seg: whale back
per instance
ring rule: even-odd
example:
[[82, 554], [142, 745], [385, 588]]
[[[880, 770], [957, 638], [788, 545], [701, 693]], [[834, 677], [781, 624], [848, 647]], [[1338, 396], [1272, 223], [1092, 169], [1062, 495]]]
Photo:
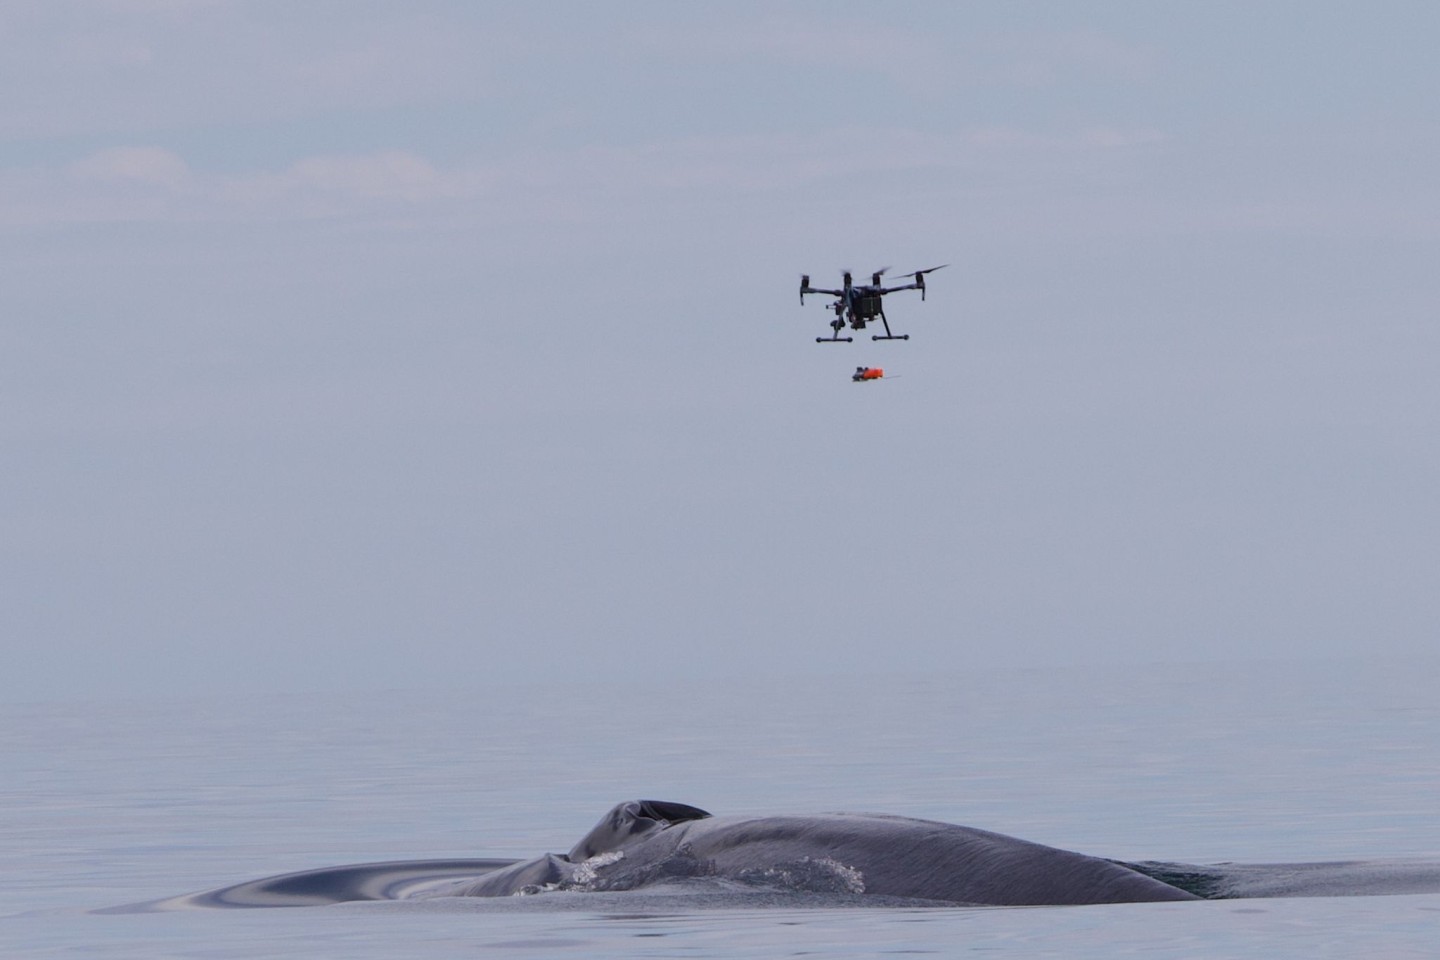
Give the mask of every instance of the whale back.
[[717, 817], [685, 804], [637, 800], [617, 805], [563, 857], [550, 854], [490, 873], [448, 895], [502, 896], [548, 889], [587, 891], [631, 890], [702, 877], [793, 891], [862, 894], [986, 905], [1060, 905], [1197, 899], [1193, 894], [1119, 863], [969, 827], [889, 815], [858, 814], [758, 817]]
[[684, 826], [685, 834], [677, 846], [718, 875], [821, 888], [821, 892], [849, 892], [988, 905], [1048, 905], [1191, 900], [1195, 895], [1116, 862], [969, 827], [889, 815], [828, 814], [755, 818], [716, 818]]

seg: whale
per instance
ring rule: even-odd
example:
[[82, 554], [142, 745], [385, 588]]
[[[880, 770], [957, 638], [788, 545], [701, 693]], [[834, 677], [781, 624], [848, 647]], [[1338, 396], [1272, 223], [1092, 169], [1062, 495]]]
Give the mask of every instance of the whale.
[[558, 890], [605, 891], [632, 890], [693, 878], [712, 878], [819, 893], [852, 893], [977, 905], [1065, 905], [1192, 900], [1196, 895], [1122, 864], [974, 828], [914, 818], [875, 814], [827, 814], [803, 816], [718, 817], [690, 805], [663, 801], [634, 800], [617, 805], [565, 855], [548, 854], [514, 864], [433, 895], [493, 897]]
[[1062, 849], [973, 827], [888, 814], [852, 813], [765, 816], [715, 815], [692, 805], [672, 801], [632, 800], [616, 805], [564, 853], [548, 853], [522, 860], [496, 858], [398, 861], [310, 869], [161, 900], [100, 909], [102, 913], [225, 907], [298, 907], [364, 901], [491, 904], [503, 908], [578, 908], [580, 900], [597, 908], [623, 910], [647, 895], [646, 909], [764, 906], [1056, 906], [1163, 902], [1262, 897], [1351, 896], [1440, 893], [1440, 861], [1390, 860], [1261, 864], [1115, 860]]

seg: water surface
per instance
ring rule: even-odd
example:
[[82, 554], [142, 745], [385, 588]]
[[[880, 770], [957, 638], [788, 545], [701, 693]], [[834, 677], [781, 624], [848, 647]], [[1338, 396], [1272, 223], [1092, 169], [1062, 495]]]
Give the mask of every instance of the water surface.
[[0, 850], [5, 865], [0, 946], [19, 956], [313, 956], [317, 950], [354, 956], [514, 954], [608, 956], [770, 957], [811, 951], [840, 957], [1012, 947], [1027, 956], [1432, 956], [1440, 895], [1008, 909], [816, 909], [785, 902], [699, 910], [671, 902], [593, 900], [529, 910], [363, 903], [305, 909], [109, 915], [86, 912], [295, 870], [370, 861], [452, 857], [520, 858], [565, 849], [616, 801], [643, 796], [693, 803], [718, 814], [871, 811], [947, 820], [1114, 859], [1258, 862], [1440, 857], [1440, 715], [1436, 665], [1282, 664], [1272, 663], [918, 677], [728, 679], [706, 684], [648, 684], [154, 702], [7, 705], [0, 730]]

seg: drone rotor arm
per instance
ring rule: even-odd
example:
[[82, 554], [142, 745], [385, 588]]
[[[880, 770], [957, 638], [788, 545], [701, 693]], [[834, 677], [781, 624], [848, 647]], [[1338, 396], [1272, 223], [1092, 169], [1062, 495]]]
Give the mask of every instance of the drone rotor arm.
[[912, 272], [904, 275], [914, 278], [909, 286], [896, 288], [897, 289], [920, 289], [922, 296], [922, 302], [925, 298], [926, 290], [926, 285], [925, 276], [936, 271], [948, 266], [948, 264], [940, 264], [942, 265]]

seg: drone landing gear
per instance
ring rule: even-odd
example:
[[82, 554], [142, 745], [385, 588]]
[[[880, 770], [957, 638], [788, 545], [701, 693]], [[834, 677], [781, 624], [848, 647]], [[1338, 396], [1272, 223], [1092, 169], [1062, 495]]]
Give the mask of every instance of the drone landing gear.
[[910, 335], [893, 335], [888, 325], [888, 320], [885, 316], [883, 310], [877, 312], [886, 331], [884, 335], [872, 335], [872, 341], [889, 340], [908, 340]]
[[844, 327], [844, 322], [839, 316], [839, 310], [837, 306], [837, 318], [829, 323], [833, 332], [831, 338], [816, 337], [816, 343], [835, 342], [853, 342], [853, 337], [841, 337], [840, 332]]

